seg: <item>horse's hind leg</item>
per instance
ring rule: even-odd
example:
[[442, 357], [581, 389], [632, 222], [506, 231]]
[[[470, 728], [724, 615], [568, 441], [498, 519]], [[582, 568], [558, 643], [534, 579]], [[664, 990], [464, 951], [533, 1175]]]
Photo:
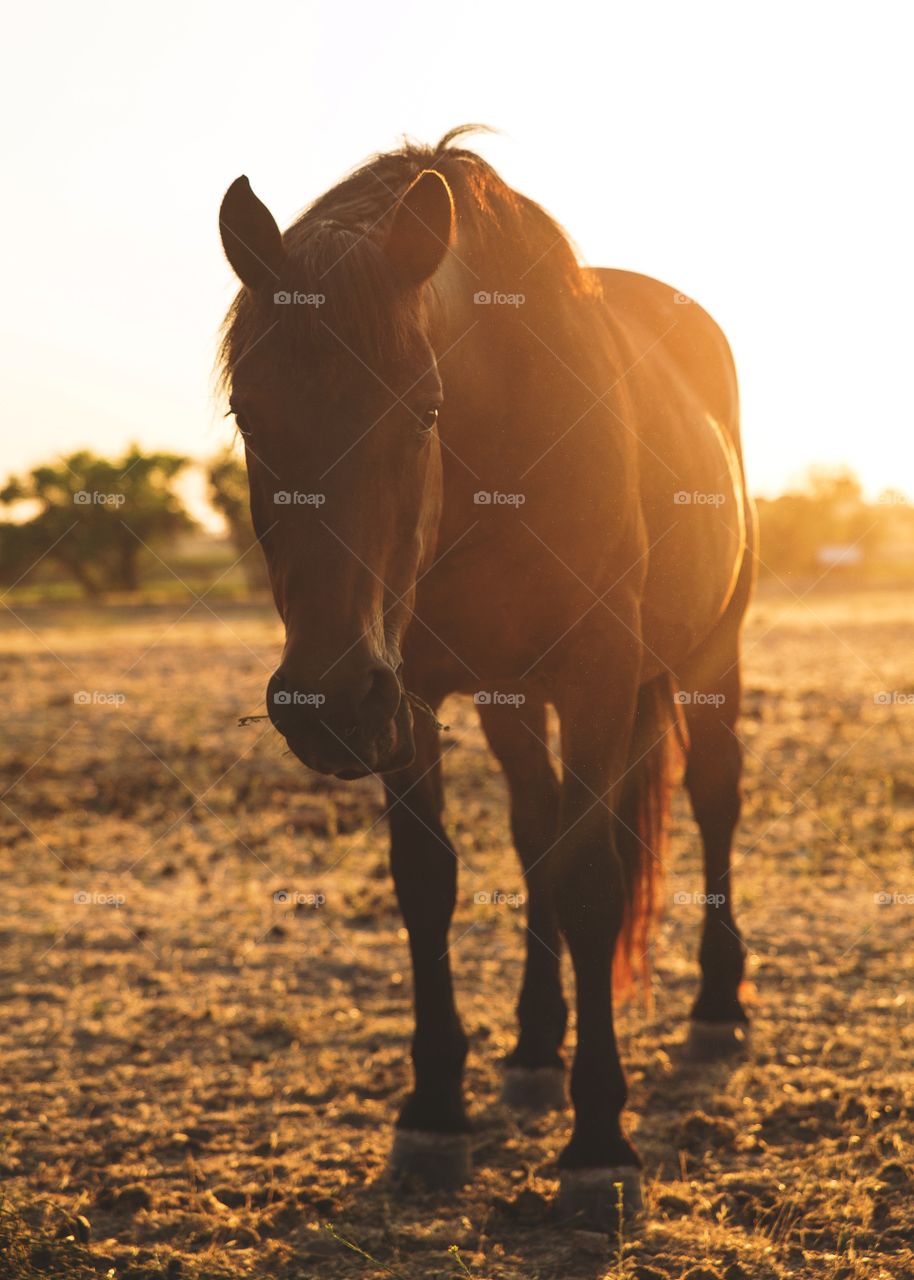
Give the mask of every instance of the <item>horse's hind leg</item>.
[[554, 848], [558, 834], [559, 784], [548, 755], [545, 703], [528, 698], [524, 705], [481, 705], [478, 709], [485, 736], [505, 775], [510, 793], [512, 836], [524, 871], [527, 894], [526, 960], [522, 987], [517, 1008], [519, 1028], [518, 1044], [506, 1061], [502, 1099], [510, 1106], [537, 1109], [561, 1108], [567, 1104], [564, 1063], [561, 1052], [568, 1016], [560, 979], [560, 936], [555, 910], [553, 878]]
[[680, 685], [689, 737], [685, 782], [702, 841], [704, 858], [704, 922], [700, 949], [701, 985], [691, 1013], [689, 1052], [696, 1058], [712, 1058], [745, 1048], [749, 1021], [738, 994], [743, 977], [745, 948], [733, 914], [731, 878], [731, 846], [741, 807], [742, 748], [736, 733], [741, 691], [737, 625], [727, 620], [681, 674]]
[[391, 839], [391, 865], [397, 896], [409, 936], [414, 982], [415, 1031], [413, 1043], [414, 1086], [399, 1115], [390, 1163], [393, 1174], [415, 1174], [432, 1187], [456, 1187], [469, 1180], [471, 1173], [469, 1126], [462, 1099], [462, 1075], [468, 1045], [455, 1005], [448, 950], [448, 931], [456, 899], [457, 856], [442, 826], [443, 799], [438, 733], [424, 717], [415, 718], [416, 759], [411, 766], [385, 778]]
[[618, 1229], [617, 1193], [620, 1183], [623, 1210], [630, 1213], [641, 1208], [641, 1162], [620, 1123], [628, 1092], [614, 1031], [612, 975], [615, 951], [625, 923], [628, 886], [615, 835], [615, 816], [626, 780], [631, 774], [630, 751], [637, 712], [640, 653], [630, 641], [632, 627], [605, 646], [605, 632], [594, 637], [593, 649], [568, 653], [568, 672], [555, 696], [561, 722], [563, 771], [555, 896], [559, 924], [575, 970], [577, 1037], [570, 1087], [575, 1116], [573, 1136], [559, 1157], [560, 1183], [557, 1207], [560, 1216], [588, 1227]]

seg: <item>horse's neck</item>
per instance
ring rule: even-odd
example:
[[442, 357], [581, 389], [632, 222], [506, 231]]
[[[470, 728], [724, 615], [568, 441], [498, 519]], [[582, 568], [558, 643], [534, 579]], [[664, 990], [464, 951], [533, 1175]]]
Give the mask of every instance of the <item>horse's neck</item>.
[[[516, 266], [510, 279], [497, 264], [497, 254], [462, 253], [459, 242], [435, 276], [432, 304], [432, 339], [444, 385], [445, 404], [442, 416], [445, 448], [455, 449], [479, 481], [514, 482], [532, 474], [531, 466], [614, 381], [612, 359], [600, 336], [591, 305], [581, 297], [568, 295], [556, 285], [554, 296], [545, 297], [530, 286], [525, 298], [523, 268]], [[587, 421], [576, 433], [583, 441], [594, 424]]]

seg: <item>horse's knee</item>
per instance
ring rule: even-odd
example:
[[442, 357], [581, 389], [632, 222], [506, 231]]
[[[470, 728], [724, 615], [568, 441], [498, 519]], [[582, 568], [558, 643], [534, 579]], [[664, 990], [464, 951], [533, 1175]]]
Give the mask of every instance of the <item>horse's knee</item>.
[[684, 780], [696, 820], [702, 825], [712, 822], [730, 823], [735, 827], [741, 807], [742, 750], [737, 740], [729, 732], [711, 745], [700, 745], [694, 742], [687, 761]]

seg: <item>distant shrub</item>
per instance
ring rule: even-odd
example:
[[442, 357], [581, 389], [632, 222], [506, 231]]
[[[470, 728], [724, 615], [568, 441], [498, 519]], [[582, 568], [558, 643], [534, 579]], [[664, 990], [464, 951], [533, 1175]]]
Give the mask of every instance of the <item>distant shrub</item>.
[[263, 590], [269, 586], [266, 564], [253, 527], [250, 512], [247, 472], [244, 463], [229, 449], [210, 461], [206, 469], [211, 505], [223, 516], [233, 545], [239, 557], [248, 587], [253, 590]]
[[173, 488], [175, 478], [191, 460], [171, 453], [143, 453], [134, 445], [121, 459], [106, 459], [84, 450], [33, 469], [24, 479], [11, 478], [0, 494], [0, 503], [7, 505], [24, 502], [39, 506], [37, 513], [25, 521], [0, 523], [0, 575], [6, 586], [23, 581], [47, 561], [77, 581], [87, 595], [96, 597], [106, 591], [137, 591], [144, 571], [174, 538], [196, 527]]
[[788, 581], [793, 577], [808, 579], [825, 573], [832, 567], [864, 577], [886, 568], [894, 560], [903, 568], [904, 546], [910, 548], [909, 570], [914, 571], [914, 512], [899, 493], [887, 492], [878, 503], [866, 503], [859, 480], [849, 470], [816, 468], [809, 472], [802, 487], [771, 499], [757, 499], [760, 525], [760, 574]]

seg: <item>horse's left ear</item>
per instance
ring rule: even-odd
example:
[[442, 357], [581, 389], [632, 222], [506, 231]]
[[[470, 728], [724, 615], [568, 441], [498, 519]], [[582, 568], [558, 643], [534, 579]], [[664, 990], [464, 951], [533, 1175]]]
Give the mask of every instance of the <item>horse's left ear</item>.
[[252, 289], [275, 286], [283, 260], [283, 250], [281, 233], [271, 213], [253, 192], [246, 176], [241, 176], [232, 183], [223, 199], [219, 215], [220, 233], [224, 250], [229, 261], [242, 283]]
[[450, 244], [454, 218], [454, 206], [450, 188], [444, 177], [435, 170], [423, 170], [400, 198], [384, 248], [386, 254], [399, 278], [409, 284], [418, 285], [431, 276], [439, 265]]

